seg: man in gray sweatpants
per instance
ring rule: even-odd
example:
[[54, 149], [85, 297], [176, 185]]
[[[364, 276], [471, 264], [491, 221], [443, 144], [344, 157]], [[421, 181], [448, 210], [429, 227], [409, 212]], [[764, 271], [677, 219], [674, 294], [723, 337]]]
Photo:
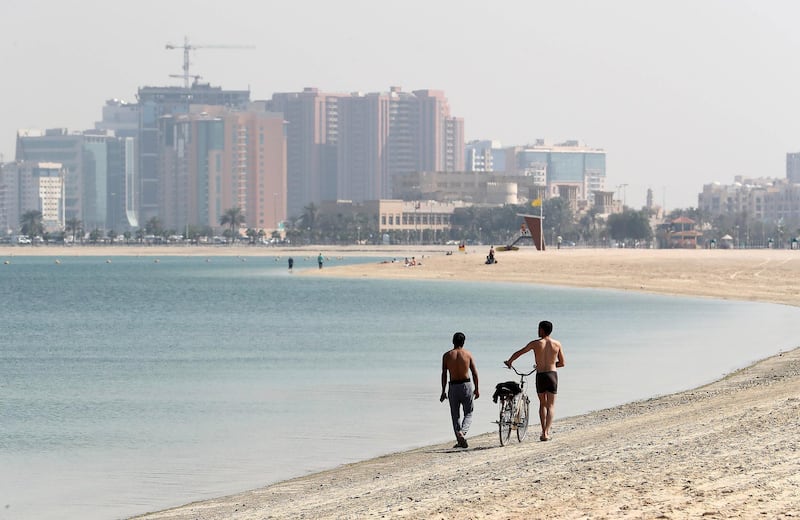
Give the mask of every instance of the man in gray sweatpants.
[[[473, 405], [473, 399], [479, 398], [479, 383], [477, 369], [472, 354], [464, 348], [465, 336], [462, 332], [456, 332], [453, 337], [453, 348], [443, 355], [442, 364], [440, 403], [449, 398], [449, 401], [453, 428], [457, 441], [456, 447], [468, 448], [466, 437], [467, 433], [472, 421]], [[459, 418], [462, 407], [464, 415], [463, 421]], [[449, 376], [449, 389], [445, 391]], [[470, 372], [474, 381], [474, 388], [470, 376]]]

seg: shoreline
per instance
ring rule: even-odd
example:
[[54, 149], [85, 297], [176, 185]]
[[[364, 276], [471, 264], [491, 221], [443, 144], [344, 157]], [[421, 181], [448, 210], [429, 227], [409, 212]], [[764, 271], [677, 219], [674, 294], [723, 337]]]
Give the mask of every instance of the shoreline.
[[496, 433], [471, 437], [469, 450], [452, 449], [450, 442], [387, 455], [288, 480], [254, 490], [133, 517], [140, 520], [303, 518], [313, 519], [408, 518], [479, 518], [483, 519], [552, 518], [788, 518], [800, 515], [796, 419], [800, 412], [800, 347], [758, 362], [710, 384], [684, 392], [643, 400], [555, 421], [553, 439], [545, 443], [529, 439], [500, 448]]
[[[554, 421], [554, 440], [543, 443], [530, 439], [501, 448], [494, 433], [471, 437], [469, 450], [453, 450], [448, 443], [392, 454], [273, 484], [263, 488], [134, 517], [144, 519], [365, 518], [369, 517], [446, 518], [538, 518], [536, 510], [556, 518], [617, 517], [763, 517], [778, 518], [800, 515], [800, 485], [795, 474], [800, 462], [795, 420], [800, 414], [800, 348], [789, 349], [703, 387]], [[800, 252], [784, 250], [567, 250], [540, 252], [526, 250], [498, 253], [498, 265], [484, 265], [484, 246], [474, 246], [466, 254], [410, 248], [399, 251], [422, 260], [421, 266], [405, 267], [400, 263], [373, 263], [298, 271], [308, 276], [443, 280], [464, 280], [576, 286], [800, 305]], [[333, 256], [333, 248], [322, 248], [323, 254]], [[319, 251], [317, 247], [297, 251]]]
[[[315, 257], [320, 251], [327, 258], [324, 269], [296, 267], [295, 272], [313, 276], [524, 283], [590, 288], [641, 291], [658, 294], [767, 302], [800, 306], [800, 251], [764, 249], [752, 250], [694, 250], [594, 249], [568, 248], [539, 252], [532, 248], [497, 253], [498, 264], [483, 264], [489, 246], [468, 246], [466, 253], [458, 252], [456, 246], [312, 246], [290, 247], [236, 246], [133, 246], [0, 246], [0, 259], [11, 264], [19, 257], [48, 257], [58, 259], [81, 257], [113, 258], [118, 256], [139, 257], [245, 257], [262, 258]], [[348, 266], [336, 265], [337, 258], [354, 257], [374, 257], [377, 262]], [[423, 264], [412, 268], [404, 268], [402, 258], [416, 256]]]

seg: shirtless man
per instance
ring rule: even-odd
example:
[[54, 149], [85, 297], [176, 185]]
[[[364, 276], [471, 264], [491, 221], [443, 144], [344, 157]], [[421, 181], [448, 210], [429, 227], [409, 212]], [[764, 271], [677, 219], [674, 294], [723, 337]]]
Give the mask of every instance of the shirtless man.
[[[473, 399], [479, 398], [479, 383], [477, 369], [472, 354], [463, 348], [466, 336], [460, 332], [456, 332], [452, 338], [453, 348], [444, 354], [442, 360], [441, 386], [442, 390], [440, 397], [440, 403], [449, 398], [450, 408], [453, 428], [457, 441], [456, 447], [468, 448], [466, 437], [467, 433], [472, 421], [473, 405]], [[463, 406], [464, 414], [463, 423], [460, 419], [460, 410]], [[470, 372], [474, 381], [474, 390], [469, 376]], [[449, 374], [449, 390], [445, 391]]]
[[538, 328], [540, 338], [529, 342], [526, 346], [514, 353], [509, 359], [504, 362], [506, 366], [510, 368], [514, 360], [533, 349], [536, 366], [536, 389], [539, 401], [539, 414], [542, 431], [540, 441], [546, 441], [550, 439], [550, 428], [553, 420], [555, 399], [557, 392], [558, 380], [556, 368], [565, 367], [565, 360], [562, 347], [560, 342], [550, 337], [553, 327], [552, 323], [548, 321], [540, 321]]

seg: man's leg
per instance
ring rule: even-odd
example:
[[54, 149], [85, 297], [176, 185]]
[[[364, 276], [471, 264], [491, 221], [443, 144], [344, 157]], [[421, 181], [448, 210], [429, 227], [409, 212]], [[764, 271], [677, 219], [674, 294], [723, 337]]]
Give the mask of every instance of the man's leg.
[[462, 406], [463, 404], [464, 417], [461, 426], [461, 432], [463, 436], [466, 436], [471, 425], [474, 406], [473, 390], [471, 384], [463, 385], [466, 393], [463, 397]]
[[[469, 447], [464, 436], [471, 423], [471, 419], [473, 407], [472, 392], [471, 385], [467, 384], [459, 384], [457, 385], [451, 385], [448, 394], [451, 410], [451, 416], [453, 423], [453, 427], [456, 438], [460, 447], [464, 448]], [[463, 406], [465, 416], [463, 421], [460, 421], [460, 410]]]
[[450, 408], [452, 424], [456, 438], [458, 438], [461, 427], [460, 418], [460, 411], [461, 405], [459, 393], [451, 385], [448, 391], [448, 399]]
[[540, 436], [541, 441], [547, 440], [546, 434], [547, 412], [547, 392], [537, 393], [539, 401], [539, 415], [542, 432]]
[[550, 437], [550, 428], [553, 420], [554, 414], [554, 409], [556, 394], [545, 392], [544, 395], [545, 419], [543, 423], [543, 435], [547, 441]]

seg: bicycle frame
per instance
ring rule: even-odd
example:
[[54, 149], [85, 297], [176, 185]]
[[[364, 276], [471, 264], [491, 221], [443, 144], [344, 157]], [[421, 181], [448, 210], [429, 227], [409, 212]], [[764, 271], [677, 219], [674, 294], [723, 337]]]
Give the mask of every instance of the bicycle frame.
[[500, 396], [500, 416], [498, 421], [500, 441], [501, 445], [507, 444], [510, 438], [511, 428], [516, 429], [519, 442], [523, 441], [527, 434], [530, 414], [530, 401], [525, 391], [525, 378], [536, 372], [536, 366], [528, 373], [520, 372], [512, 366], [507, 366], [520, 376], [520, 392], [515, 395]]

